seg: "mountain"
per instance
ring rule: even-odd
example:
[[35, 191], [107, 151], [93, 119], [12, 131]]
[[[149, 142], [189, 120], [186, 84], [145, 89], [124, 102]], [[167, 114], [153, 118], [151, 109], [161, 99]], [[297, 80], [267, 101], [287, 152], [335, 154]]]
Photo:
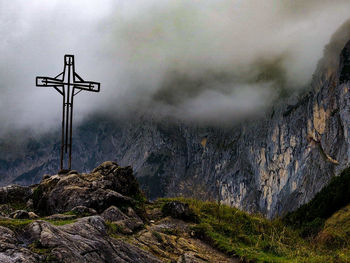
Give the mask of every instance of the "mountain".
[[[295, 100], [289, 99], [276, 106], [266, 118], [225, 127], [197, 125], [136, 114], [132, 117], [118, 117], [111, 114], [92, 116], [75, 129], [73, 152], [73, 168], [78, 166], [81, 171], [88, 171], [106, 159], [114, 160], [123, 165], [131, 165], [142, 187], [150, 198], [181, 196], [213, 200], [251, 212], [261, 213], [271, 218], [294, 210], [314, 197], [332, 178], [349, 165], [349, 145], [350, 103], [349, 84], [350, 22], [346, 22], [334, 35], [324, 52], [324, 57], [319, 63], [309, 89]], [[59, 135], [54, 133], [17, 142], [18, 135], [12, 134], [0, 141], [0, 173], [2, 185], [14, 182], [26, 185], [39, 182], [43, 173], [54, 173], [58, 171]]]
[[269, 220], [260, 215], [251, 215], [238, 209], [215, 202], [201, 201], [195, 199], [175, 198], [164, 198], [149, 202], [142, 193], [130, 167], [120, 167], [116, 162], [106, 161], [88, 173], [73, 171], [52, 175], [44, 175], [39, 184], [28, 186], [11, 185], [0, 188], [0, 262], [5, 263], [29, 263], [48, 262], [77, 263], [82, 262], [159, 263], [163, 262], [186, 263], [196, 263], [281, 262], [349, 262], [350, 255], [349, 234], [350, 169], [345, 169], [340, 176], [332, 179], [330, 184], [323, 188], [312, 201], [281, 219]]
[[[225, 263], [232, 263], [241, 262], [235, 257], [230, 257], [191, 235], [191, 220], [198, 220], [198, 216], [191, 210], [187, 204], [179, 202], [166, 202], [162, 213], [157, 206], [147, 203], [132, 172], [132, 167], [121, 167], [114, 162], [104, 162], [90, 173], [80, 173], [73, 171], [63, 174], [45, 175], [39, 184], [26, 187], [15, 185], [0, 188], [0, 243], [1, 247], [0, 258], [1, 263], [74, 262], [153, 263], [170, 262], [198, 263], [219, 261]], [[181, 232], [181, 238], [175, 236]]]

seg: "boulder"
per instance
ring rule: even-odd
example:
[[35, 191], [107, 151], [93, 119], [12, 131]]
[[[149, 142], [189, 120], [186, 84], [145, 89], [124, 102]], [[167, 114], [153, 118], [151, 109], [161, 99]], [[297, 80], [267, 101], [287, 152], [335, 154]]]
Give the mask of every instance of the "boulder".
[[14, 211], [14, 212], [10, 214], [10, 217], [14, 219], [29, 219], [30, 217], [29, 213], [27, 211], [23, 210], [18, 210]]
[[108, 161], [103, 163], [93, 170], [91, 174], [98, 174], [103, 176], [104, 180], [107, 180], [113, 183], [111, 185], [109, 188], [123, 195], [135, 198], [135, 197], [142, 196], [142, 194], [140, 190], [139, 185], [135, 177], [134, 177], [132, 168], [130, 166], [124, 167], [120, 167], [116, 162]]
[[112, 222], [114, 224], [117, 226], [118, 226], [119, 231], [123, 234], [127, 234], [128, 235], [132, 234], [137, 231], [142, 229], [144, 225], [142, 221], [134, 218], [130, 218], [126, 219]]
[[135, 205], [135, 199], [139, 198], [143, 196], [139, 188], [137, 181], [133, 175], [131, 167], [119, 167], [115, 162], [104, 162], [89, 174], [67, 173], [53, 176], [43, 181], [34, 189], [33, 196], [33, 204], [34, 210], [43, 215], [48, 215], [56, 213], [61, 213], [69, 211], [78, 206], [83, 206], [94, 209], [100, 214], [106, 209], [113, 205], [115, 206], [132, 207]]
[[75, 170], [71, 170], [66, 174], [70, 175], [73, 174], [77, 174], [79, 173]]
[[35, 219], [39, 218], [39, 216], [33, 212], [28, 212], [29, 218], [31, 219]]
[[44, 174], [42, 178], [42, 180], [48, 179], [52, 176], [48, 174]]
[[128, 216], [127, 216], [118, 208], [114, 206], [111, 206], [102, 213], [101, 216], [104, 220], [112, 222], [113, 221], [117, 221], [121, 220], [128, 219]]
[[85, 206], [77, 206], [75, 207], [70, 211], [74, 214], [81, 217], [81, 216], [96, 215], [97, 213], [95, 209], [89, 208]]
[[20, 203], [26, 203], [29, 198], [32, 194], [32, 190], [30, 187], [15, 185], [8, 185], [10, 186], [0, 187], [0, 204]]
[[130, 207], [128, 207], [127, 210], [126, 215], [131, 218], [135, 218], [139, 220], [141, 220], [140, 218], [134, 210], [135, 209], [133, 209]]
[[174, 218], [179, 219], [186, 221], [191, 221], [196, 222], [198, 221], [198, 217], [194, 212], [189, 206], [188, 204], [178, 201], [172, 201], [167, 203], [163, 206], [162, 211], [163, 215], [168, 216], [170, 216]]
[[28, 249], [21, 246], [15, 235], [13, 231], [5, 227], [0, 226], [0, 263], [36, 263], [43, 262], [41, 256], [36, 254], [32, 252]]

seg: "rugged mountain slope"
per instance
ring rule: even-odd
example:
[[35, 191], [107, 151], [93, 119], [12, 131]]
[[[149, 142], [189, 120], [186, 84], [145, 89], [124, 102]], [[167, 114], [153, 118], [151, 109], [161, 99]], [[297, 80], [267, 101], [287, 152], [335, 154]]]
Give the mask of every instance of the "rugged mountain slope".
[[[350, 21], [335, 34], [316, 70], [309, 92], [300, 97], [294, 104], [282, 104], [275, 107], [272, 113], [264, 119], [229, 128], [210, 128], [143, 117], [121, 118], [106, 116], [93, 117], [82, 124], [75, 132], [74, 151], [74, 166], [86, 171], [91, 169], [104, 159], [112, 159], [123, 165], [131, 164], [144, 189], [149, 192], [150, 197], [183, 195], [206, 199], [220, 199], [223, 203], [249, 211], [260, 212], [270, 217], [293, 210], [308, 201], [326, 184], [345, 167], [349, 165], [349, 143], [350, 102], [349, 83]], [[21, 144], [15, 149], [3, 141], [1, 145], [0, 158], [0, 172], [2, 185], [14, 181], [23, 184], [37, 182], [43, 173], [53, 173], [57, 171], [59, 142], [54, 140], [60, 136], [50, 135], [46, 140], [34, 139], [27, 143]]]
[[[73, 171], [56, 175], [45, 175], [39, 184], [25, 187], [16, 185], [0, 187], [0, 262], [5, 263], [28, 263], [47, 262], [78, 263], [82, 262], [159, 263], [227, 263], [250, 262], [349, 262], [350, 257], [349, 234], [349, 206], [339, 209], [350, 200], [350, 169], [346, 169], [339, 177], [333, 178], [331, 183], [320, 191], [312, 201], [283, 219], [268, 220], [260, 215], [250, 215], [243, 211], [214, 202], [205, 202], [194, 199], [177, 198], [159, 199], [154, 202], [148, 202], [142, 194], [130, 167], [120, 167], [114, 162], [104, 162], [90, 173], [80, 173]], [[312, 227], [314, 231], [304, 232]]]
[[[27, 187], [22, 187], [14, 185], [0, 188], [0, 247], [0, 262], [7, 263], [65, 262], [69, 263], [90, 262], [150, 263], [173, 262], [195, 263], [214, 262], [230, 263], [239, 262], [236, 258], [227, 256], [190, 235], [190, 225], [184, 221], [169, 219], [158, 221], [166, 217], [159, 212], [157, 222], [148, 220], [150, 216], [146, 213], [144, 196], [140, 192], [138, 185], [130, 167], [123, 168], [112, 162], [104, 162], [90, 173], [86, 174], [80, 174], [75, 171], [69, 173], [44, 177], [40, 184]], [[182, 228], [182, 237], [176, 239], [172, 236], [155, 232], [167, 229], [174, 230]], [[170, 208], [170, 211], [179, 211], [178, 215], [182, 215], [190, 209], [180, 202], [184, 209]], [[167, 246], [159, 241], [163, 238], [169, 242]], [[15, 210], [20, 207], [25, 210]]]

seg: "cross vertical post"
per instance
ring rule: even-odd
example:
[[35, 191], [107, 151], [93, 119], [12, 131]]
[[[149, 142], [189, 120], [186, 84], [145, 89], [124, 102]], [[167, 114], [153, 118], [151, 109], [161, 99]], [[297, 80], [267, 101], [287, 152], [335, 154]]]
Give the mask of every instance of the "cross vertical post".
[[61, 141], [60, 164], [60, 169], [64, 171], [64, 161], [66, 156], [68, 155], [68, 170], [71, 170], [72, 164], [72, 147], [73, 115], [73, 102], [74, 96], [75, 96], [82, 91], [100, 92], [100, 83], [91, 81], [86, 81], [81, 78], [75, 71], [74, 55], [64, 55], [64, 67], [63, 71], [54, 78], [50, 77], [44, 77], [40, 76], [36, 77], [36, 87], [52, 87], [61, 94], [63, 99], [62, 114], [62, 128]]

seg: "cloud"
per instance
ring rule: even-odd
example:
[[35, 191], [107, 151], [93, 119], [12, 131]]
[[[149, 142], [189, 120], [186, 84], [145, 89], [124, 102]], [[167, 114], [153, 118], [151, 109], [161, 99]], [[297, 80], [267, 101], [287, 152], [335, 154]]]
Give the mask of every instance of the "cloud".
[[280, 96], [289, 92], [294, 92], [308, 84], [326, 45], [337, 28], [349, 18], [350, 1], [306, 0], [247, 0], [187, 1], [183, 0], [83, 1], [47, 1], [33, 0], [29, 3], [23, 0], [0, 1], [0, 50], [3, 55], [0, 64], [0, 119], [3, 130], [33, 127], [44, 131], [59, 128], [61, 104], [59, 94], [52, 89], [41, 89], [34, 86], [35, 75], [54, 76], [62, 71], [64, 54], [76, 54], [76, 71], [87, 80], [101, 81], [102, 85], [101, 94], [85, 93], [76, 98], [75, 117], [78, 122], [89, 114], [98, 111], [127, 113], [137, 110], [151, 114], [167, 114], [176, 118], [209, 122], [220, 119], [223, 123], [239, 121], [242, 117], [258, 115], [266, 109]]

